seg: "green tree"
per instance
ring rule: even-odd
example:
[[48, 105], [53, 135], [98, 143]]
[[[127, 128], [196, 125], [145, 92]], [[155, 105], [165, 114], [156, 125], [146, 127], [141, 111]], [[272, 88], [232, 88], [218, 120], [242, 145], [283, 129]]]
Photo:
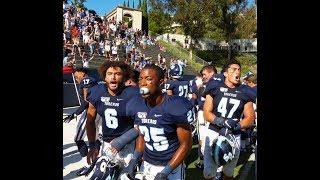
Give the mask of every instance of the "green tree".
[[[191, 37], [195, 42], [202, 37], [208, 37], [217, 40], [224, 40], [229, 44], [232, 39], [241, 38], [250, 38], [256, 36], [256, 15], [255, 17], [256, 8], [248, 8], [247, 0], [149, 0], [153, 7], [161, 7], [164, 12], [173, 16], [175, 22], [179, 23], [185, 34]], [[228, 49], [228, 58], [230, 58], [232, 54], [230, 46]]]
[[170, 30], [170, 26], [172, 22], [172, 19], [170, 15], [166, 10], [165, 7], [165, 5], [162, 1], [158, 2], [155, 0], [150, 0], [149, 2], [150, 10], [148, 14], [148, 23], [149, 30], [153, 32], [158, 34], [162, 34]]
[[77, 8], [81, 8], [86, 9], [84, 5], [84, 2], [86, 2], [86, 0], [73, 0], [72, 3], [72, 5], [76, 6]]
[[142, 18], [142, 30], [144, 30], [147, 34], [148, 32], [148, 13], [147, 8], [148, 10], [147, 4], [147, 0], [143, 0], [142, 5], [141, 3]]
[[235, 34], [236, 38], [243, 39], [257, 38], [256, 37], [257, 27], [256, 10], [256, 6], [252, 6], [254, 7], [247, 8], [237, 16], [236, 20], [238, 24]]
[[138, 3], [137, 9], [141, 9], [141, 0], [139, 0], [139, 5]]
[[129, 0], [127, 2], [127, 7], [131, 7], [129, 5]]
[[204, 8], [203, 3], [204, 5], [203, 1], [191, 0], [189, 1], [179, 1], [176, 5], [174, 20], [175, 22], [180, 23], [185, 35], [190, 37], [192, 43], [192, 39], [195, 43], [195, 44], [191, 43], [189, 51], [190, 59], [192, 59], [194, 46], [195, 45], [197, 44], [199, 39], [203, 37], [206, 31], [205, 26], [205, 20], [203, 14]]
[[162, 11], [158, 9], [151, 9], [148, 15], [148, 24], [149, 30], [153, 32], [158, 34], [162, 34], [169, 30], [169, 28], [171, 24], [171, 19], [172, 19], [169, 14], [165, 13]]
[[190, 0], [189, 2], [185, 1], [182, 1], [178, 4], [174, 18], [175, 21], [182, 25], [182, 29], [184, 30], [185, 35], [189, 36], [194, 40], [196, 41], [204, 36], [205, 32], [205, 22], [203, 16], [203, 10], [202, 1]]
[[229, 45], [228, 48], [228, 59], [230, 59], [232, 55], [232, 54], [230, 46], [230, 41], [233, 39], [237, 38], [237, 31], [239, 24], [238, 18], [240, 13], [244, 11], [247, 6], [247, 0], [215, 0], [214, 2], [213, 0], [211, 12], [208, 17], [213, 20], [212, 21], [211, 27], [215, 28], [220, 31], [223, 38]]
[[125, 8], [126, 6], [126, 4], [124, 0], [123, 5]]
[[141, 8], [143, 15], [143, 16], [147, 16], [147, 12], [148, 14], [147, 9], [147, 0], [143, 0], [142, 5], [141, 3]]
[[132, 4], [132, 8], [135, 8], [134, 1], [135, 0], [131, 1], [134, 2]]

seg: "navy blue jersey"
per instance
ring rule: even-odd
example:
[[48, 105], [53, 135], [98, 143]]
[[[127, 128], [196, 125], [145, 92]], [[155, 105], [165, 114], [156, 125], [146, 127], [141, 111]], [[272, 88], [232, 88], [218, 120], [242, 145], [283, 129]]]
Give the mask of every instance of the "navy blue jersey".
[[147, 105], [145, 101], [141, 96], [133, 98], [128, 102], [127, 107], [127, 115], [135, 119], [134, 123], [135, 122], [139, 127], [140, 132], [144, 135], [144, 139], [146, 144], [143, 156], [145, 161], [152, 164], [157, 165], [166, 165], [171, 159], [178, 148], [180, 144], [178, 139], [176, 130], [177, 128], [177, 124], [189, 124], [188, 121], [191, 121], [192, 115], [192, 104], [185, 98], [177, 96], [170, 96], [166, 95], [163, 103], [152, 108]]
[[255, 87], [250, 87], [249, 90], [249, 95], [252, 99], [256, 99], [257, 97], [257, 86], [253, 86]]
[[88, 88], [93, 86], [99, 83], [93, 78], [88, 76], [86, 77], [83, 78], [83, 79], [80, 83], [79, 87], [80, 89], [84, 88]]
[[197, 97], [197, 100], [198, 110], [202, 110], [201, 111], [203, 110], [203, 106], [205, 101], [205, 97], [202, 96], [205, 89], [205, 86], [207, 85], [203, 85], [203, 86], [198, 89], [197, 89], [196, 93]]
[[190, 92], [188, 93], [196, 93], [198, 88], [197, 87], [195, 80], [195, 79], [189, 81]]
[[86, 77], [80, 82], [79, 87], [79, 92], [81, 104], [79, 108], [73, 113], [77, 115], [78, 115], [82, 113], [83, 111], [87, 109], [89, 104], [88, 102], [84, 100], [84, 93], [83, 88], [87, 88], [87, 96], [89, 96], [91, 92], [90, 90], [91, 88], [92, 87], [98, 84], [96, 80], [94, 78], [88, 77]]
[[[205, 93], [206, 94], [210, 95], [213, 99], [213, 113], [218, 117], [228, 118], [232, 119], [236, 119], [240, 120], [242, 114], [244, 109], [244, 105], [248, 102], [255, 102], [255, 98], [254, 100], [250, 95], [250, 87], [249, 87], [245, 85], [240, 85], [234, 88], [230, 88], [226, 86], [224, 82], [210, 81], [207, 86]], [[215, 127], [211, 124], [210, 123], [209, 129], [215, 129]]]
[[188, 96], [189, 91], [190, 93], [190, 85], [189, 81], [172, 80], [168, 80], [166, 84], [166, 89], [168, 90], [172, 90], [174, 96], [175, 95], [185, 97], [187, 98]]
[[220, 83], [224, 81], [224, 76], [221, 74], [215, 74], [207, 83], [202, 86], [204, 87], [199, 88], [199, 90], [197, 92], [197, 98], [199, 99], [197, 99], [199, 107], [199, 110], [203, 110], [203, 106], [205, 101], [205, 97], [207, 93], [208, 89], [207, 87], [206, 89], [206, 87], [208, 83], [210, 89], [210, 85], [211, 87], [213, 83], [214, 84]]
[[88, 101], [97, 109], [97, 113], [102, 117], [102, 127], [103, 139], [108, 142], [115, 138], [120, 136], [128, 130], [133, 127], [133, 119], [126, 116], [126, 105], [129, 100], [133, 97], [137, 96], [139, 93], [139, 88], [135, 87], [126, 87], [120, 92], [115, 96], [110, 95], [105, 84], [99, 84], [91, 88], [92, 94], [88, 97]]
[[224, 81], [220, 81], [212, 78], [205, 84], [207, 85], [204, 85], [205, 88], [202, 94], [202, 98], [203, 97], [205, 98], [207, 94], [209, 94], [211, 90], [217, 88], [217, 86], [224, 84]]
[[[94, 86], [98, 84], [98, 83], [94, 78], [87, 76], [88, 77], [84, 77], [80, 83], [79, 85], [79, 89], [80, 89], [79, 93], [82, 98], [84, 97], [83, 90], [83, 88], [89, 88]], [[88, 92], [89, 94], [89, 91]]]
[[224, 77], [223, 73], [219, 73], [221, 74], [214, 74], [212, 78], [214, 80], [220, 81], [224, 81], [225, 79], [225, 75]]

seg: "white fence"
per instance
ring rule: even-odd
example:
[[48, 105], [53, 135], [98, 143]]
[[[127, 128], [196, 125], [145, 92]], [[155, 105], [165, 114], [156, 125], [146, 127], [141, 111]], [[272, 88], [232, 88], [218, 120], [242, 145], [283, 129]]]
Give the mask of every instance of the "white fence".
[[[230, 45], [233, 50], [240, 52], [257, 52], [257, 38], [253, 38], [255, 39], [237, 39], [231, 40]], [[216, 40], [206, 38], [202, 38], [204, 39], [199, 40], [197, 49], [198, 48], [202, 50], [210, 50], [227, 49], [228, 43], [215, 41]], [[165, 34], [157, 36], [156, 39], [162, 39], [169, 42], [173, 42], [175, 41], [181, 43], [184, 48], [188, 48], [190, 43], [190, 38], [187, 38], [187, 41], [185, 36], [186, 35], [165, 33]]]

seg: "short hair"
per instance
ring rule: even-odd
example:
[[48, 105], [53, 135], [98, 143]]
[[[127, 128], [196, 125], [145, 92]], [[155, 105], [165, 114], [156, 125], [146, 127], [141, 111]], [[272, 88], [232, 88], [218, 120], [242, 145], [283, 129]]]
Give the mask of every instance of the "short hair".
[[240, 66], [241, 69], [241, 65], [240, 62], [235, 59], [230, 59], [232, 60], [227, 61], [225, 65], [223, 66], [222, 71], [222, 72], [226, 72], [229, 67], [233, 64], [236, 64]]
[[131, 79], [134, 83], [138, 83], [139, 79], [140, 72], [136, 70], [133, 70], [131, 74], [129, 75], [129, 79]]
[[[202, 77], [202, 73], [196, 73], [196, 77]], [[202, 72], [202, 71], [201, 70], [201, 72]]]
[[99, 67], [99, 71], [100, 75], [103, 79], [104, 80], [106, 75], [106, 71], [111, 67], [116, 68], [114, 67], [119, 67], [123, 72], [124, 81], [128, 80], [130, 78], [130, 74], [134, 72], [131, 71], [133, 71], [131, 67], [129, 65], [122, 61], [106, 61]]
[[257, 84], [257, 76], [253, 74], [252, 74], [250, 75], [249, 75], [246, 79], [247, 82], [251, 82], [255, 84]]
[[88, 68], [87, 68], [80, 66], [79, 67], [75, 67], [74, 70], [74, 72], [83, 72], [85, 74], [89, 73], [88, 72]]
[[160, 79], [164, 79], [165, 73], [163, 69], [158, 66], [154, 64], [146, 64], [142, 70], [147, 69], [151, 69], [155, 70], [159, 79], [160, 81]]
[[217, 69], [212, 65], [207, 65], [203, 66], [200, 72], [201, 75], [203, 71], [206, 70], [210, 72], [212, 72], [213, 71], [216, 75], [217, 73]]

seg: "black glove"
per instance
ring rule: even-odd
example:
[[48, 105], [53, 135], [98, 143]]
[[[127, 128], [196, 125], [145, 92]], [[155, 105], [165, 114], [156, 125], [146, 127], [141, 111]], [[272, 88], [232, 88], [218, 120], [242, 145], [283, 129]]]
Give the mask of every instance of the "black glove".
[[219, 134], [219, 135], [226, 136], [226, 135], [231, 133], [232, 131], [229, 129], [224, 127], [220, 129]]
[[226, 119], [224, 122], [224, 127], [225, 127], [233, 131], [236, 131], [241, 130], [241, 126], [239, 122], [232, 119]]
[[221, 117], [217, 117], [217, 115], [211, 123], [220, 127], [224, 127], [224, 125], [225, 119]]
[[169, 175], [173, 170], [170, 165], [166, 165], [165, 167], [161, 172], [157, 173], [157, 174], [154, 180], [167, 180]]
[[160, 172], [159, 174], [158, 172], [154, 179], [155, 180], [167, 180], [168, 179], [168, 175], [165, 174]]
[[65, 123], [68, 123], [77, 116], [73, 113], [69, 115], [63, 119], [64, 124]]

